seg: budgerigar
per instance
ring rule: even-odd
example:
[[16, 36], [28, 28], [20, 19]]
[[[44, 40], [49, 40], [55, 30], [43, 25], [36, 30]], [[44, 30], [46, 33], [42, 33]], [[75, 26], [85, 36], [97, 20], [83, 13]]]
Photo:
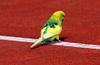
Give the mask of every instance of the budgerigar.
[[59, 41], [59, 34], [61, 33], [62, 29], [62, 22], [64, 18], [65, 14], [63, 11], [57, 11], [53, 13], [53, 14], [46, 23], [41, 31], [41, 34], [38, 40], [29, 47], [32, 48], [33, 48], [39, 45], [43, 44], [43, 42], [49, 41], [53, 41], [55, 39]]

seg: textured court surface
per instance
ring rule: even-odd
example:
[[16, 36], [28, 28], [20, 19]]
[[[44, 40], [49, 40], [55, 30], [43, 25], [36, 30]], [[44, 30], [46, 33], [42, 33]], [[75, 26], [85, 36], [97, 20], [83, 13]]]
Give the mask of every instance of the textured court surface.
[[[61, 35], [61, 39], [66, 42], [66, 41], [71, 42], [80, 42], [86, 44], [96, 44], [100, 45], [100, 0], [0, 0], [0, 35], [4, 35], [13, 36], [23, 37], [38, 38], [40, 33], [40, 30], [45, 22], [53, 12], [57, 10], [61, 10], [65, 11], [66, 14], [65, 19], [63, 23], [63, 30]], [[99, 63], [100, 57], [100, 50], [85, 49], [68, 47], [58, 46], [51, 46], [53, 45], [43, 46], [33, 50], [28, 47], [31, 45], [31, 44], [19, 42], [5, 41], [0, 41], [0, 65], [100, 65], [100, 61]]]
[[98, 0], [49, 0], [51, 1], [45, 0], [28, 0], [30, 1], [24, 0], [0, 0], [0, 34], [2, 35], [6, 35], [24, 37], [38, 37], [40, 33], [40, 29], [41, 29], [44, 23], [54, 11], [58, 10], [62, 10], [65, 11], [66, 14], [65, 19], [63, 23], [63, 31], [61, 35], [61, 37], [63, 37], [65, 41], [81, 42], [94, 43], [100, 43], [100, 10], [100, 1]]
[[100, 61], [100, 50], [83, 49], [77, 48], [68, 47], [56, 46], [50, 46], [52, 45], [44, 46], [40, 47], [33, 50], [29, 48], [30, 44], [26, 43], [11, 42], [5, 41], [0, 41], [0, 64], [3, 65], [98, 65], [100, 64], [99, 59]]

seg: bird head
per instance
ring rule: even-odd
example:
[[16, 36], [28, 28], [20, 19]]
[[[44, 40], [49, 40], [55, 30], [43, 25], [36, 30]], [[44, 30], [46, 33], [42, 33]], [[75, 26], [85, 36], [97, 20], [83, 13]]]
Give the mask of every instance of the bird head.
[[63, 11], [57, 11], [55, 12], [54, 12], [52, 16], [58, 21], [63, 21], [65, 14]]

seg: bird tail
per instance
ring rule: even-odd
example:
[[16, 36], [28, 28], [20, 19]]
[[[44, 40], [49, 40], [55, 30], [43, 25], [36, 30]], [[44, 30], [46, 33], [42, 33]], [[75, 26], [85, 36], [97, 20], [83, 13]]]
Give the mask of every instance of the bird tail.
[[43, 40], [44, 39], [40, 37], [37, 41], [30, 46], [30, 48], [33, 48], [41, 45], [43, 43], [41, 43]]

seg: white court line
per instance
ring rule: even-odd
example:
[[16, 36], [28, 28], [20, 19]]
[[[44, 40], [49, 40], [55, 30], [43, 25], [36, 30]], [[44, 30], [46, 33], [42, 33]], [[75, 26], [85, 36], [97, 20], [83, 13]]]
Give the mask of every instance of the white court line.
[[[72, 47], [85, 48], [92, 49], [96, 49], [100, 50], [100, 45], [87, 44], [79, 43], [65, 42], [60, 42], [58, 43], [52, 44], [52, 45], [65, 46]], [[32, 43], [36, 41], [38, 39], [26, 38], [18, 37], [8, 36], [4, 36], [0, 35], [0, 40], [6, 40], [10, 41], [23, 42], [27, 42]]]

